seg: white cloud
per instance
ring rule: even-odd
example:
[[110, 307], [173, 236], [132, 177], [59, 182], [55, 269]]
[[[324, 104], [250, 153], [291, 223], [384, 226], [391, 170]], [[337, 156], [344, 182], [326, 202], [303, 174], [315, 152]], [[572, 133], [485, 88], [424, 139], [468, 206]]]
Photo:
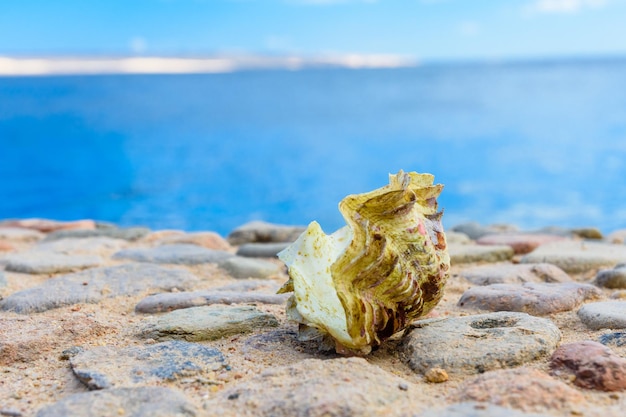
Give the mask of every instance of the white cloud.
[[608, 4], [609, 0], [535, 0], [528, 6], [527, 10], [533, 13], [552, 14], [571, 14], [580, 12], [587, 9], [597, 9], [605, 7]]

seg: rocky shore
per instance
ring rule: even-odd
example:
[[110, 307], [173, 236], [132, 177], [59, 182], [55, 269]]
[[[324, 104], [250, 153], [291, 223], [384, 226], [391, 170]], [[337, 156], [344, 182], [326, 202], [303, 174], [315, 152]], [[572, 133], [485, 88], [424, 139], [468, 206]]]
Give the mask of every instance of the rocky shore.
[[443, 300], [429, 316], [418, 321], [366, 357], [345, 357], [319, 350], [316, 341], [297, 341], [297, 327], [284, 317], [285, 296], [275, 294], [287, 277], [284, 265], [274, 255], [300, 234], [303, 228], [255, 222], [240, 226], [225, 238], [213, 232], [152, 231], [145, 228], [124, 228], [88, 220], [71, 222], [33, 219], [0, 221], [0, 416], [312, 416], [419, 416], [423, 417], [570, 416], [624, 417], [626, 408], [626, 228], [604, 235], [594, 228], [521, 231], [510, 225], [463, 224], [446, 231], [453, 270]]

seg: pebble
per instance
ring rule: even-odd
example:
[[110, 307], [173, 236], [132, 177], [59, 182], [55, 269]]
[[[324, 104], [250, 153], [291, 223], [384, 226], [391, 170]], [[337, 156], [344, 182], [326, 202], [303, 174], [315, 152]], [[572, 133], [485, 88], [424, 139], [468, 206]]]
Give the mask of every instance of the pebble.
[[453, 404], [443, 408], [437, 408], [431, 409], [423, 413], [419, 413], [414, 417], [549, 417], [545, 414], [527, 413], [520, 411], [491, 404], [472, 402], [463, 402], [459, 403]]
[[172, 234], [158, 239], [156, 243], [160, 245], [167, 244], [192, 244], [203, 247], [208, 249], [228, 251], [232, 250], [231, 245], [225, 239], [215, 232], [205, 231], [207, 232], [196, 232], [190, 233]]
[[204, 408], [211, 411], [211, 415], [246, 416], [250, 417], [263, 416], [281, 417], [330, 416], [366, 416], [399, 415], [399, 407], [409, 399], [414, 389], [408, 382], [369, 363], [365, 359], [353, 357], [322, 360], [318, 359], [303, 359], [291, 365], [270, 368], [247, 381], [239, 383], [226, 389], [216, 397], [206, 402]]
[[563, 240], [565, 239], [564, 237], [547, 234], [523, 233], [501, 233], [499, 234], [495, 234], [485, 235], [476, 240], [476, 243], [484, 245], [505, 245], [509, 246], [513, 249], [515, 254], [526, 254], [531, 252], [539, 246], [546, 243]]
[[0, 302], [0, 309], [25, 314], [44, 311], [55, 308], [78, 303], [95, 303], [105, 298], [115, 297], [121, 295], [131, 295], [147, 290], [170, 291], [174, 289], [185, 289], [199, 281], [188, 271], [177, 269], [171, 269], [149, 264], [127, 264], [111, 267], [95, 268], [80, 272], [49, 279], [37, 286], [11, 294]]
[[428, 382], [433, 383], [442, 383], [448, 381], [449, 376], [445, 370], [440, 368], [431, 368], [426, 371], [424, 375], [424, 379]]
[[213, 289], [216, 291], [221, 291], [244, 292], [260, 290], [271, 293], [276, 293], [280, 287], [276, 282], [270, 280], [262, 279], [243, 279], [231, 284], [229, 284], [215, 288]]
[[0, 240], [0, 252], [10, 252], [15, 250], [15, 247], [10, 243], [6, 241], [2, 240]]
[[451, 228], [452, 231], [462, 233], [468, 236], [471, 240], [476, 240], [486, 235], [509, 232], [517, 232], [518, 228], [512, 225], [491, 225], [487, 226], [474, 222], [470, 222], [466, 223], [460, 224]]
[[282, 269], [278, 264], [267, 261], [243, 257], [241, 256], [234, 256], [218, 262], [218, 266], [229, 273], [233, 278], [241, 279], [254, 278], [268, 278], [278, 274]]
[[560, 330], [549, 320], [515, 312], [497, 312], [485, 314], [443, 319], [429, 319], [416, 322], [404, 335], [401, 348], [403, 358], [415, 372], [424, 373], [430, 369], [436, 367], [443, 369], [450, 374], [473, 374], [504, 367], [520, 365], [551, 353], [561, 338]]
[[141, 332], [142, 337], [158, 340], [183, 340], [192, 341], [215, 340], [237, 334], [249, 333], [257, 329], [278, 326], [278, 322], [274, 316], [250, 306], [225, 306], [210, 305], [176, 310], [165, 314], [145, 324]]
[[261, 221], [253, 221], [235, 228], [227, 237], [228, 242], [232, 245], [240, 245], [245, 243], [266, 242], [293, 242], [306, 230], [306, 226], [292, 226], [275, 224]]
[[488, 246], [484, 245], [468, 244], [450, 244], [448, 247], [448, 251], [450, 256], [451, 264], [455, 265], [458, 264], [480, 262], [496, 262], [507, 261], [513, 257], [514, 253], [510, 246], [502, 245], [492, 245]]
[[449, 399], [455, 402], [472, 401], [488, 403], [528, 412], [535, 412], [556, 411], [569, 412], [577, 410], [586, 405], [585, 397], [575, 389], [541, 371], [522, 367], [523, 368], [490, 371], [463, 382], [451, 395]]
[[608, 333], [601, 336], [598, 341], [604, 345], [613, 345], [619, 347], [626, 346], [626, 332], [615, 332], [611, 333]]
[[70, 255], [47, 251], [33, 250], [31, 251], [11, 254], [5, 257], [6, 266], [5, 270], [15, 272], [33, 274], [50, 274], [70, 272], [102, 265], [105, 260], [99, 256], [93, 255], [84, 255], [74, 254]]
[[235, 255], [225, 251], [212, 250], [191, 244], [175, 244], [173, 245], [164, 245], [152, 248], [140, 248], [126, 249], [118, 252], [113, 255], [113, 259], [122, 259], [142, 262], [164, 264], [174, 264], [193, 265], [207, 263], [217, 263]]
[[61, 230], [54, 232], [48, 234], [44, 240], [47, 241], [70, 238], [107, 237], [117, 239], [121, 239], [129, 241], [135, 241], [142, 238], [150, 233], [150, 229], [142, 227], [121, 228], [113, 227], [107, 227], [103, 228], [99, 228], [92, 230]]
[[473, 287], [465, 291], [458, 303], [459, 307], [494, 311], [512, 311], [523, 312], [533, 315], [544, 315], [571, 310], [579, 306], [586, 300], [599, 298], [602, 292], [593, 285], [570, 282], [571, 283], [525, 283], [521, 285], [515, 284], [494, 284], [486, 286]]
[[96, 223], [92, 220], [64, 221], [60, 221], [34, 218], [32, 219], [5, 220], [0, 222], [0, 227], [12, 227], [29, 229], [45, 233], [61, 230], [79, 230], [84, 229], [88, 230], [96, 228]]
[[286, 248], [291, 244], [288, 242], [286, 243], [250, 243], [242, 244], [239, 248], [236, 253], [238, 256], [247, 257], [261, 257], [265, 258], [276, 257], [278, 253]]
[[594, 283], [599, 286], [612, 289], [626, 289], [626, 263], [621, 263], [616, 266], [612, 269], [608, 269], [599, 271], [595, 279]]
[[181, 341], [169, 341], [146, 346], [119, 348], [104, 346], [94, 348], [80, 352], [70, 358], [70, 365], [75, 376], [91, 390], [136, 386], [141, 385], [155, 385], [167, 381], [173, 381], [179, 378], [202, 377], [213, 371], [219, 371], [226, 367], [224, 356], [219, 350], [198, 344]]
[[621, 229], [614, 231], [607, 236], [606, 238], [607, 242], [618, 244], [626, 244], [626, 229]]
[[556, 266], [544, 263], [534, 264], [521, 264], [499, 263], [501, 264], [483, 265], [466, 268], [461, 271], [459, 275], [476, 285], [507, 284], [522, 284], [528, 282], [537, 282], [560, 283], [573, 281], [569, 275]]
[[28, 242], [35, 242], [40, 240], [44, 238], [45, 234], [38, 231], [29, 229], [14, 227], [0, 227], [0, 239], [4, 239], [13, 241]]
[[626, 301], [608, 301], [604, 302], [596, 302], [583, 305], [578, 311], [578, 316], [583, 323], [589, 328], [594, 330], [605, 329], [621, 329], [626, 328]]
[[445, 233], [447, 245], [448, 244], [456, 243], [461, 244], [466, 244], [471, 243], [471, 238], [470, 240], [469, 236], [464, 233], [452, 231], [446, 231]]
[[522, 257], [521, 263], [540, 263], [544, 262], [554, 264], [569, 273], [579, 273], [591, 271], [603, 267], [612, 267], [626, 259], [626, 245], [618, 245], [600, 242], [578, 241], [567, 241], [554, 242], [542, 245], [532, 252]]
[[215, 304], [284, 304], [289, 295], [287, 294], [272, 294], [256, 292], [242, 292], [226, 291], [207, 290], [203, 291], [166, 293], [157, 294], [146, 297], [137, 304], [135, 308], [135, 312], [150, 314], [166, 312], [193, 307]]
[[602, 344], [592, 341], [583, 341], [561, 345], [553, 354], [549, 366], [556, 375], [567, 375], [571, 374], [575, 375], [574, 384], [582, 388], [606, 391], [626, 391], [626, 359], [622, 358], [614, 353], [607, 347]]
[[0, 272], [0, 288], [7, 286], [8, 283], [3, 272], [1, 270]]
[[67, 254], [98, 254], [108, 257], [114, 252], [121, 250], [127, 246], [127, 241], [120, 239], [115, 239], [107, 237], [92, 237], [90, 238], [67, 238], [51, 241], [42, 242], [34, 246], [32, 250], [53, 252]]
[[134, 387], [132, 388], [118, 388], [87, 392], [70, 395], [51, 405], [45, 406], [37, 412], [36, 417], [96, 416], [101, 417], [186, 417], [198, 417], [198, 411], [192, 402], [187, 399], [181, 392], [165, 387]]

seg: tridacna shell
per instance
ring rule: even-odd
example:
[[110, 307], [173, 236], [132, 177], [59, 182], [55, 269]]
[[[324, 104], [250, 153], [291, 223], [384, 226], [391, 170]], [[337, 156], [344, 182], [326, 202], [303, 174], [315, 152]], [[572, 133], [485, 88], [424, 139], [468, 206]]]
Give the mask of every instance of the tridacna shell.
[[287, 316], [300, 324], [300, 338], [304, 340], [319, 337], [327, 342], [331, 336], [337, 352], [349, 354], [366, 354], [395, 333], [404, 329], [415, 319], [428, 313], [441, 300], [444, 285], [449, 275], [450, 263], [445, 236], [441, 222], [442, 212], [437, 211], [437, 199], [444, 185], [433, 185], [434, 178], [431, 174], [405, 173], [401, 170], [398, 174], [389, 176], [389, 185], [364, 194], [349, 195], [340, 202], [339, 209], [348, 225], [327, 236], [316, 221], [312, 222], [296, 241], [277, 255], [288, 267], [289, 279], [278, 293], [294, 292], [287, 305]]

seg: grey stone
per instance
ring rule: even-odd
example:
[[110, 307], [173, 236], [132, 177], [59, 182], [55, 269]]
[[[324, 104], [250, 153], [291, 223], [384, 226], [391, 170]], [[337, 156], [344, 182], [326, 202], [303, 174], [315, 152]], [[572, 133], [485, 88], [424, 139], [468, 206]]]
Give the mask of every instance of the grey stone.
[[260, 328], [279, 326], [278, 322], [274, 316], [250, 306], [222, 307], [224, 306], [210, 305], [177, 310], [158, 317], [144, 325], [141, 333], [143, 337], [151, 338], [157, 340], [183, 340], [192, 341], [215, 340], [232, 335], [248, 333]]
[[1, 270], [0, 272], [0, 288], [7, 286], [8, 284], [4, 274]]
[[0, 227], [0, 239], [4, 239], [16, 241], [28, 242], [32, 242], [40, 240], [44, 238], [45, 234], [38, 231], [29, 229], [14, 227]]
[[626, 264], [618, 264], [614, 269], [602, 270], [597, 273], [595, 280], [595, 284], [606, 288], [615, 289], [626, 289]]
[[127, 246], [127, 241], [120, 239], [115, 239], [108, 237], [91, 237], [89, 238], [67, 238], [50, 241], [42, 242], [34, 246], [33, 250], [44, 251], [67, 254], [104, 254], [109, 255], [112, 253], [120, 250]]
[[498, 312], [454, 318], [425, 320], [417, 322], [405, 333], [401, 346], [403, 358], [415, 372], [424, 373], [433, 367], [441, 368], [452, 374], [468, 374], [481, 373], [488, 370], [516, 366], [549, 354], [553, 351], [561, 337], [559, 329], [549, 320], [515, 312]]
[[527, 413], [517, 410], [487, 403], [473, 402], [463, 402], [449, 405], [447, 407], [431, 409], [423, 413], [417, 414], [416, 417], [549, 417], [548, 414]]
[[90, 389], [102, 389], [114, 387], [129, 387], [143, 385], [155, 385], [164, 381], [172, 381], [187, 377], [201, 378], [209, 372], [216, 371], [226, 367], [225, 359], [219, 350], [198, 344], [181, 341], [169, 341], [151, 345], [119, 349], [107, 346], [97, 347], [80, 352], [70, 358], [72, 370], [76, 377]]
[[231, 245], [240, 245], [245, 243], [264, 242], [293, 242], [306, 230], [306, 226], [293, 226], [274, 224], [261, 221], [252, 221], [236, 228], [228, 235], [227, 239]]
[[218, 291], [244, 292], [262, 290], [262, 291], [275, 294], [281, 286], [271, 280], [261, 279], [243, 279], [236, 282], [218, 287], [212, 289]]
[[236, 253], [238, 256], [247, 257], [262, 257], [269, 258], [276, 257], [276, 255], [290, 245], [288, 241], [287, 243], [250, 243], [244, 244], [240, 246]]
[[73, 238], [107, 237], [117, 239], [121, 239], [129, 241], [135, 241], [145, 236], [150, 233], [150, 229], [142, 227], [121, 228], [113, 227], [105, 227], [91, 230], [79, 229], [63, 230], [59, 230], [48, 234], [44, 240], [49, 241], [60, 239]]
[[238, 256], [234, 256], [218, 262], [218, 266], [228, 272], [231, 277], [240, 279], [253, 278], [267, 278], [277, 274], [282, 270], [277, 264], [264, 260], [254, 259]]
[[606, 240], [611, 243], [622, 244], [626, 244], [626, 229], [620, 229], [614, 231], [607, 236]]
[[0, 302], [0, 309], [26, 314], [34, 312], [39, 312], [68, 305], [79, 303], [95, 303], [105, 298], [115, 297], [121, 295], [131, 295], [147, 290], [169, 291], [175, 289], [183, 290], [198, 282], [197, 278], [187, 271], [144, 264], [127, 264], [113, 267], [96, 268], [50, 279], [37, 286], [11, 294]]
[[527, 282], [547, 282], [551, 283], [568, 282], [572, 281], [568, 274], [556, 266], [544, 263], [536, 264], [515, 264], [507, 263], [503, 264], [482, 265], [463, 269], [459, 275], [476, 285], [507, 284], [521, 284]]
[[471, 238], [470, 240], [469, 236], [464, 233], [452, 231], [446, 231], [445, 234], [446, 238], [446, 242], [449, 244], [455, 243], [462, 244], [466, 244], [471, 243]]
[[579, 309], [577, 314], [581, 321], [589, 328], [594, 330], [605, 329], [621, 329], [626, 328], [626, 301], [607, 301], [585, 304]]
[[228, 388], [206, 403], [204, 408], [216, 416], [280, 417], [365, 416], [400, 416], [400, 408], [406, 406], [416, 388], [403, 379], [385, 371], [361, 358], [352, 357], [322, 360], [318, 359], [304, 359], [290, 365], [278, 367], [270, 367], [255, 377]]
[[163, 387], [136, 387], [134, 388], [120, 388], [74, 394], [66, 397], [51, 405], [45, 406], [37, 412], [36, 417], [96, 416], [101, 417], [120, 417], [120, 410], [124, 417], [194, 417], [198, 415], [195, 406], [181, 393], [172, 389]]
[[450, 244], [448, 247], [448, 251], [450, 256], [451, 264], [458, 264], [480, 262], [497, 262], [509, 260], [513, 257], [514, 253], [513, 249], [509, 246], [501, 245], [488, 245], [490, 246], [471, 244]]
[[70, 255], [59, 253], [44, 251], [33, 251], [35, 250], [7, 255], [5, 259], [6, 264], [5, 269], [8, 271], [32, 274], [51, 274], [76, 271], [101, 265], [105, 262], [101, 257], [94, 255]]
[[626, 346], [626, 332], [614, 332], [608, 333], [600, 336], [599, 341], [601, 343], [608, 346], [618, 346], [616, 347]]
[[140, 248], [128, 249], [118, 252], [113, 255], [113, 259], [124, 259], [142, 262], [164, 264], [176, 264], [193, 265], [207, 263], [217, 263], [235, 255], [224, 251], [207, 249], [193, 244], [176, 244], [174, 245], [164, 245], [152, 248]]
[[182, 292], [157, 294], [146, 297], [136, 305], [135, 310], [138, 313], [150, 313], [148, 314], [167, 312], [180, 309], [215, 304], [284, 304], [288, 297], [288, 294], [271, 294], [255, 292], [241, 292], [208, 290], [209, 291]]
[[471, 288], [465, 291], [458, 303], [459, 307], [496, 311], [512, 311], [523, 312], [533, 315], [545, 315], [565, 311], [569, 311], [581, 305], [586, 300], [601, 297], [601, 291], [593, 285], [570, 282], [571, 283], [525, 283], [521, 285], [515, 284], [497, 284]]
[[521, 263], [549, 263], [557, 266], [569, 273], [581, 273], [604, 267], [612, 267], [617, 264], [626, 260], [626, 245], [618, 245], [600, 242], [580, 241], [562, 241], [542, 245], [521, 259]]
[[512, 225], [491, 225], [487, 226], [474, 222], [467, 222], [469, 223], [458, 224], [450, 229], [455, 232], [463, 233], [473, 240], [476, 240], [485, 235], [509, 232], [514, 232], [518, 231], [518, 228]]

